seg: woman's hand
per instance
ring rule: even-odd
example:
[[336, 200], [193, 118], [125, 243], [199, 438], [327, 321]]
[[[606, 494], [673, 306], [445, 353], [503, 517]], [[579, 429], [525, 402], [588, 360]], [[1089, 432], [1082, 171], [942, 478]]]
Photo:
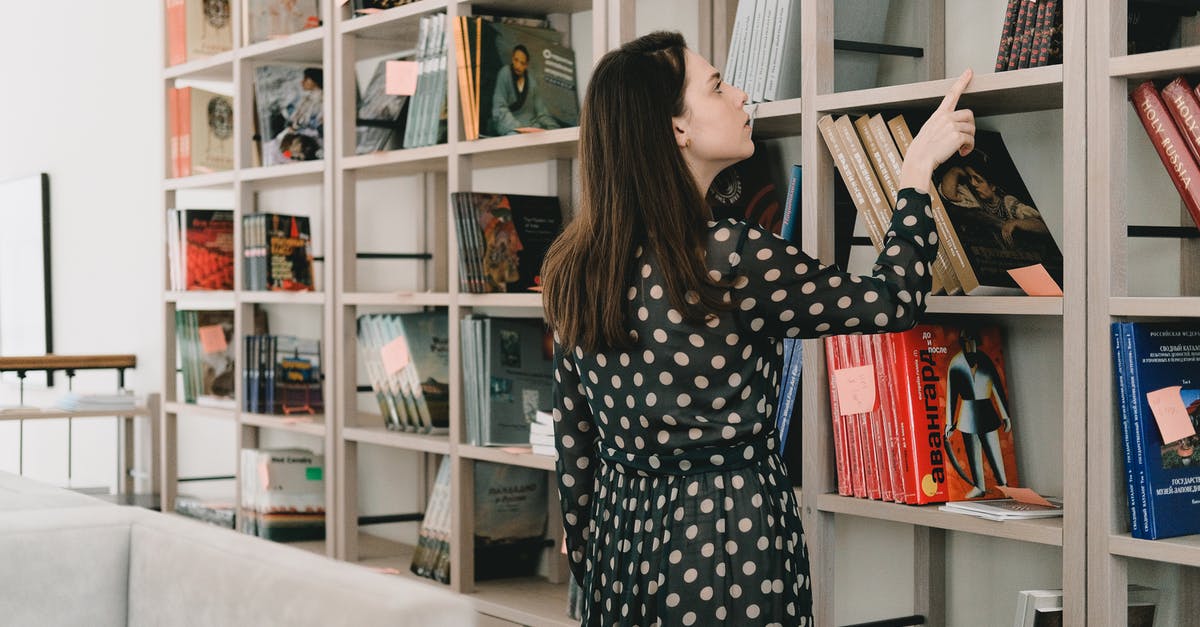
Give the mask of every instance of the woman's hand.
[[923, 126], [914, 139], [905, 156], [899, 181], [900, 188], [911, 187], [923, 192], [928, 190], [934, 169], [956, 152], [963, 156], [970, 153], [974, 147], [975, 124], [973, 113], [969, 110], [956, 110], [958, 100], [973, 76], [972, 70], [967, 68], [950, 89], [939, 106]]

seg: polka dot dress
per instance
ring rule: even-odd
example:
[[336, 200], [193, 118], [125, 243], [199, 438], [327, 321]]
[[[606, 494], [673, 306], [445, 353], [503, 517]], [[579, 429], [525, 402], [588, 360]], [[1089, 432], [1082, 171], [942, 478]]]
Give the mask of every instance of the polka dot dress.
[[734, 310], [692, 325], [671, 305], [653, 255], [639, 247], [627, 295], [627, 325], [636, 348], [588, 354], [556, 345], [554, 410], [559, 486], [571, 569], [588, 600], [582, 620], [585, 625], [709, 625], [724, 621], [744, 625], [811, 625], [811, 590], [806, 549], [796, 500], [782, 462], [773, 425], [782, 359], [782, 338], [842, 333], [903, 330], [915, 324], [931, 282], [926, 268], [936, 253], [937, 237], [926, 196], [909, 188], [901, 192], [885, 245], [870, 276], [852, 276], [819, 264], [796, 247], [762, 229], [732, 220], [708, 225], [707, 264], [713, 278], [729, 282], [723, 296], [738, 305]]

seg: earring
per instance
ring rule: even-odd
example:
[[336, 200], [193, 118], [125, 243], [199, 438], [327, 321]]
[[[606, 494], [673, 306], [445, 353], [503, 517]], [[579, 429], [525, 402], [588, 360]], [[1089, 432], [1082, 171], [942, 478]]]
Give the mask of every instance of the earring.
[[691, 144], [691, 139], [689, 138], [685, 140], [684, 148], [690, 148]]

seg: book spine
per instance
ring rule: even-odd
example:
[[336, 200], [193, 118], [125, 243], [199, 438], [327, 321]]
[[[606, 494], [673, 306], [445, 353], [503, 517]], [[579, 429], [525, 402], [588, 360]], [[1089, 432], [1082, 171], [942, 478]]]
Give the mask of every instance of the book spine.
[[1045, 20], [1040, 32], [1041, 39], [1037, 50], [1038, 56], [1035, 63], [1031, 59], [1031, 64], [1037, 67], [1046, 66], [1054, 62], [1052, 58], [1051, 51], [1056, 31], [1061, 24], [1061, 0], [1045, 0]]
[[1132, 408], [1131, 421], [1131, 430], [1133, 438], [1133, 455], [1135, 467], [1136, 493], [1137, 504], [1136, 510], [1140, 516], [1138, 526], [1141, 535], [1136, 537], [1143, 539], [1157, 539], [1153, 510], [1149, 497], [1149, 479], [1146, 472], [1147, 456], [1145, 450], [1145, 440], [1144, 425], [1148, 417], [1143, 415], [1144, 406], [1138, 370], [1137, 330], [1131, 322], [1123, 325], [1125, 337], [1126, 363], [1130, 366], [1127, 375]]
[[1021, 26], [1020, 43], [1018, 54], [1015, 60], [1017, 69], [1027, 68], [1033, 35], [1036, 28], [1037, 13], [1039, 4], [1036, 0], [1027, 0], [1027, 5], [1024, 20]]
[[745, 36], [746, 23], [750, 19], [753, 8], [753, 2], [747, 1], [745, 2], [738, 2], [732, 31], [730, 39], [724, 72], [723, 80], [733, 86], [738, 79], [737, 69], [740, 47]]
[[793, 165], [790, 170], [789, 181], [780, 233], [781, 237], [786, 240], [794, 243], [798, 241], [802, 188], [802, 165]]
[[772, 38], [773, 43], [770, 50], [768, 68], [764, 92], [764, 100], [773, 101], [778, 100], [779, 74], [783, 61], [783, 57], [786, 53], [785, 46], [788, 28], [788, 22], [791, 17], [791, 10], [792, 0], [778, 0], [775, 12], [773, 33]]
[[466, 31], [468, 18], [464, 16], [456, 16], [453, 32], [453, 36], [455, 44], [457, 71], [461, 111], [465, 140], [473, 140], [472, 131], [473, 127], [470, 119], [471, 113], [470, 104], [473, 87], [470, 83], [470, 75], [467, 61], [470, 57], [470, 49], [467, 43]]
[[1113, 363], [1118, 392], [1118, 404], [1120, 412], [1127, 494], [1127, 501], [1130, 517], [1131, 533], [1137, 538], [1140, 534], [1140, 528], [1137, 507], [1137, 486], [1136, 469], [1133, 462], [1133, 441], [1131, 435], [1132, 412], [1126, 375], [1131, 371], [1126, 362], [1126, 355], [1124, 347], [1124, 323], [1111, 324], [1113, 355]]
[[1043, 35], [1048, 19], [1052, 19], [1052, 16], [1047, 17], [1046, 10], [1047, 4], [1044, 0], [1038, 3], [1033, 29], [1030, 38], [1030, 44], [1028, 54], [1028, 59], [1023, 67], [1036, 67], [1040, 52], [1043, 47]]
[[899, 334], [895, 333], [880, 334], [884, 355], [884, 362], [887, 371], [889, 398], [892, 408], [893, 432], [895, 437], [898, 456], [898, 464], [904, 489], [903, 502], [909, 504], [916, 504], [917, 482], [914, 469], [910, 443], [912, 428], [909, 411], [912, 406], [904, 392], [909, 383], [905, 376], [901, 361], [902, 349], [897, 347]]
[[1185, 77], [1180, 76], [1164, 87], [1161, 92], [1164, 104], [1174, 120], [1177, 128], [1183, 137], [1193, 157], [1200, 163], [1200, 120], [1196, 120], [1200, 112], [1200, 101]]
[[776, 44], [774, 37], [776, 28], [777, 12], [779, 0], [766, 0], [765, 5], [759, 9], [762, 14], [763, 25], [761, 36], [761, 41], [757, 42], [757, 54], [758, 58], [756, 64], [757, 70], [754, 77], [753, 89], [750, 99], [754, 102], [762, 102], [764, 98], [766, 85], [770, 68], [770, 62], [774, 48]]
[[831, 115], [826, 115], [818, 121], [818, 128], [822, 135], [840, 174], [876, 251], [882, 250], [884, 230], [878, 222], [872, 209], [865, 190], [865, 186], [861, 183], [839, 133], [835, 126], [835, 121]]
[[184, 0], [166, 0], [165, 7], [165, 13], [167, 33], [167, 45], [168, 65], [174, 66], [187, 61], [186, 22], [186, 8]]
[[914, 481], [917, 488], [915, 496], [916, 505], [947, 501], [948, 496], [947, 479], [943, 448], [944, 418], [935, 395], [926, 394], [924, 390], [936, 383], [927, 379], [937, 376], [927, 364], [931, 360], [919, 341], [921, 334], [932, 330], [928, 325], [922, 325], [896, 335], [900, 354], [898, 362], [903, 382], [901, 391], [907, 399], [901, 411], [906, 413], [910, 428], [909, 439]]
[[168, 88], [167, 93], [167, 118], [169, 133], [169, 150], [171, 161], [171, 175], [174, 179], [180, 176], [179, 116], [178, 107], [179, 97], [178, 90], [174, 88]]
[[850, 445], [847, 422], [841, 411], [835, 380], [832, 373], [841, 367], [839, 355], [838, 336], [825, 336], [824, 341], [828, 377], [832, 427], [834, 442], [838, 494], [844, 496], [858, 496], [855, 489], [856, 481], [852, 467]]
[[884, 388], [880, 383], [879, 370], [883, 364], [875, 358], [873, 347], [873, 337], [865, 335], [851, 336], [860, 352], [862, 363], [871, 366], [875, 376], [874, 381], [876, 402], [869, 414], [874, 452], [876, 460], [876, 471], [879, 477], [881, 499], [885, 501], [894, 501], [895, 495], [893, 458], [889, 443], [890, 428], [885, 424], [884, 401]]
[[874, 136], [869, 130], [869, 116], [863, 115], [854, 120], [853, 124], [870, 163], [879, 182], [882, 186], [883, 195], [890, 210], [894, 210], [898, 192], [896, 181], [886, 164], [882, 152], [882, 147], [878, 145]]
[[895, 436], [896, 430], [894, 418], [893, 387], [891, 381], [889, 364], [884, 353], [884, 344], [887, 338], [880, 334], [860, 336], [870, 352], [876, 378], [878, 410], [880, 414], [889, 480], [891, 484], [891, 501], [904, 503], [906, 493], [899, 458], [899, 451]]
[[[872, 500], [881, 500], [883, 492], [883, 467], [879, 458], [877, 428], [874, 420], [874, 410], [853, 414], [852, 419], [858, 423], [858, 438], [864, 464], [864, 478], [866, 483], [867, 497]], [[844, 344], [849, 356], [848, 367], [858, 367], [869, 365], [858, 341], [859, 336], [851, 335], [843, 335], [840, 339]]]
[[994, 71], [999, 72], [1007, 70], [1007, 59], [1012, 46], [1014, 31], [1015, 33], [1017, 12], [1021, 2], [1020, 0], [1009, 0], [1007, 5], [998, 48]]
[[[1171, 121], [1163, 101], [1152, 82], [1147, 81], [1138, 86], [1129, 96], [1142, 123], [1196, 225], [1200, 227], [1200, 183], [1197, 183], [1197, 177], [1200, 173], [1196, 161], [1185, 146], [1183, 136]], [[1190, 187], [1195, 183], [1198, 187]]]
[[1014, 70], [1018, 68], [1021, 44], [1031, 0], [1019, 0], [1019, 5], [1017, 15], [1014, 26], [1013, 38], [1006, 61], [1006, 70]]
[[[947, 262], [956, 278], [963, 294], [969, 294], [980, 286], [979, 281], [966, 257], [960, 240], [950, 221], [949, 216], [942, 201], [940, 193], [931, 182], [930, 193], [931, 206], [939, 238], [939, 253], [944, 249]], [[913, 137], [903, 116], [899, 115], [888, 121], [888, 126], [891, 131], [901, 155], [905, 154], [912, 141]]]
[[179, 157], [180, 161], [179, 176], [184, 177], [192, 175], [192, 87], [179, 88], [177, 96], [179, 108], [177, 122], [179, 130]]

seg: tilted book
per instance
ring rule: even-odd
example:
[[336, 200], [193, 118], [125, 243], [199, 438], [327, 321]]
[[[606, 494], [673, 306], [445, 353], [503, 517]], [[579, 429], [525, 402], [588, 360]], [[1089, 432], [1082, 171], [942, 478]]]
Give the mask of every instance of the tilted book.
[[1154, 147], [1195, 223], [1200, 227], [1200, 168], [1185, 143], [1183, 135], [1172, 121], [1162, 98], [1152, 82], [1148, 81], [1136, 87], [1129, 97]]

